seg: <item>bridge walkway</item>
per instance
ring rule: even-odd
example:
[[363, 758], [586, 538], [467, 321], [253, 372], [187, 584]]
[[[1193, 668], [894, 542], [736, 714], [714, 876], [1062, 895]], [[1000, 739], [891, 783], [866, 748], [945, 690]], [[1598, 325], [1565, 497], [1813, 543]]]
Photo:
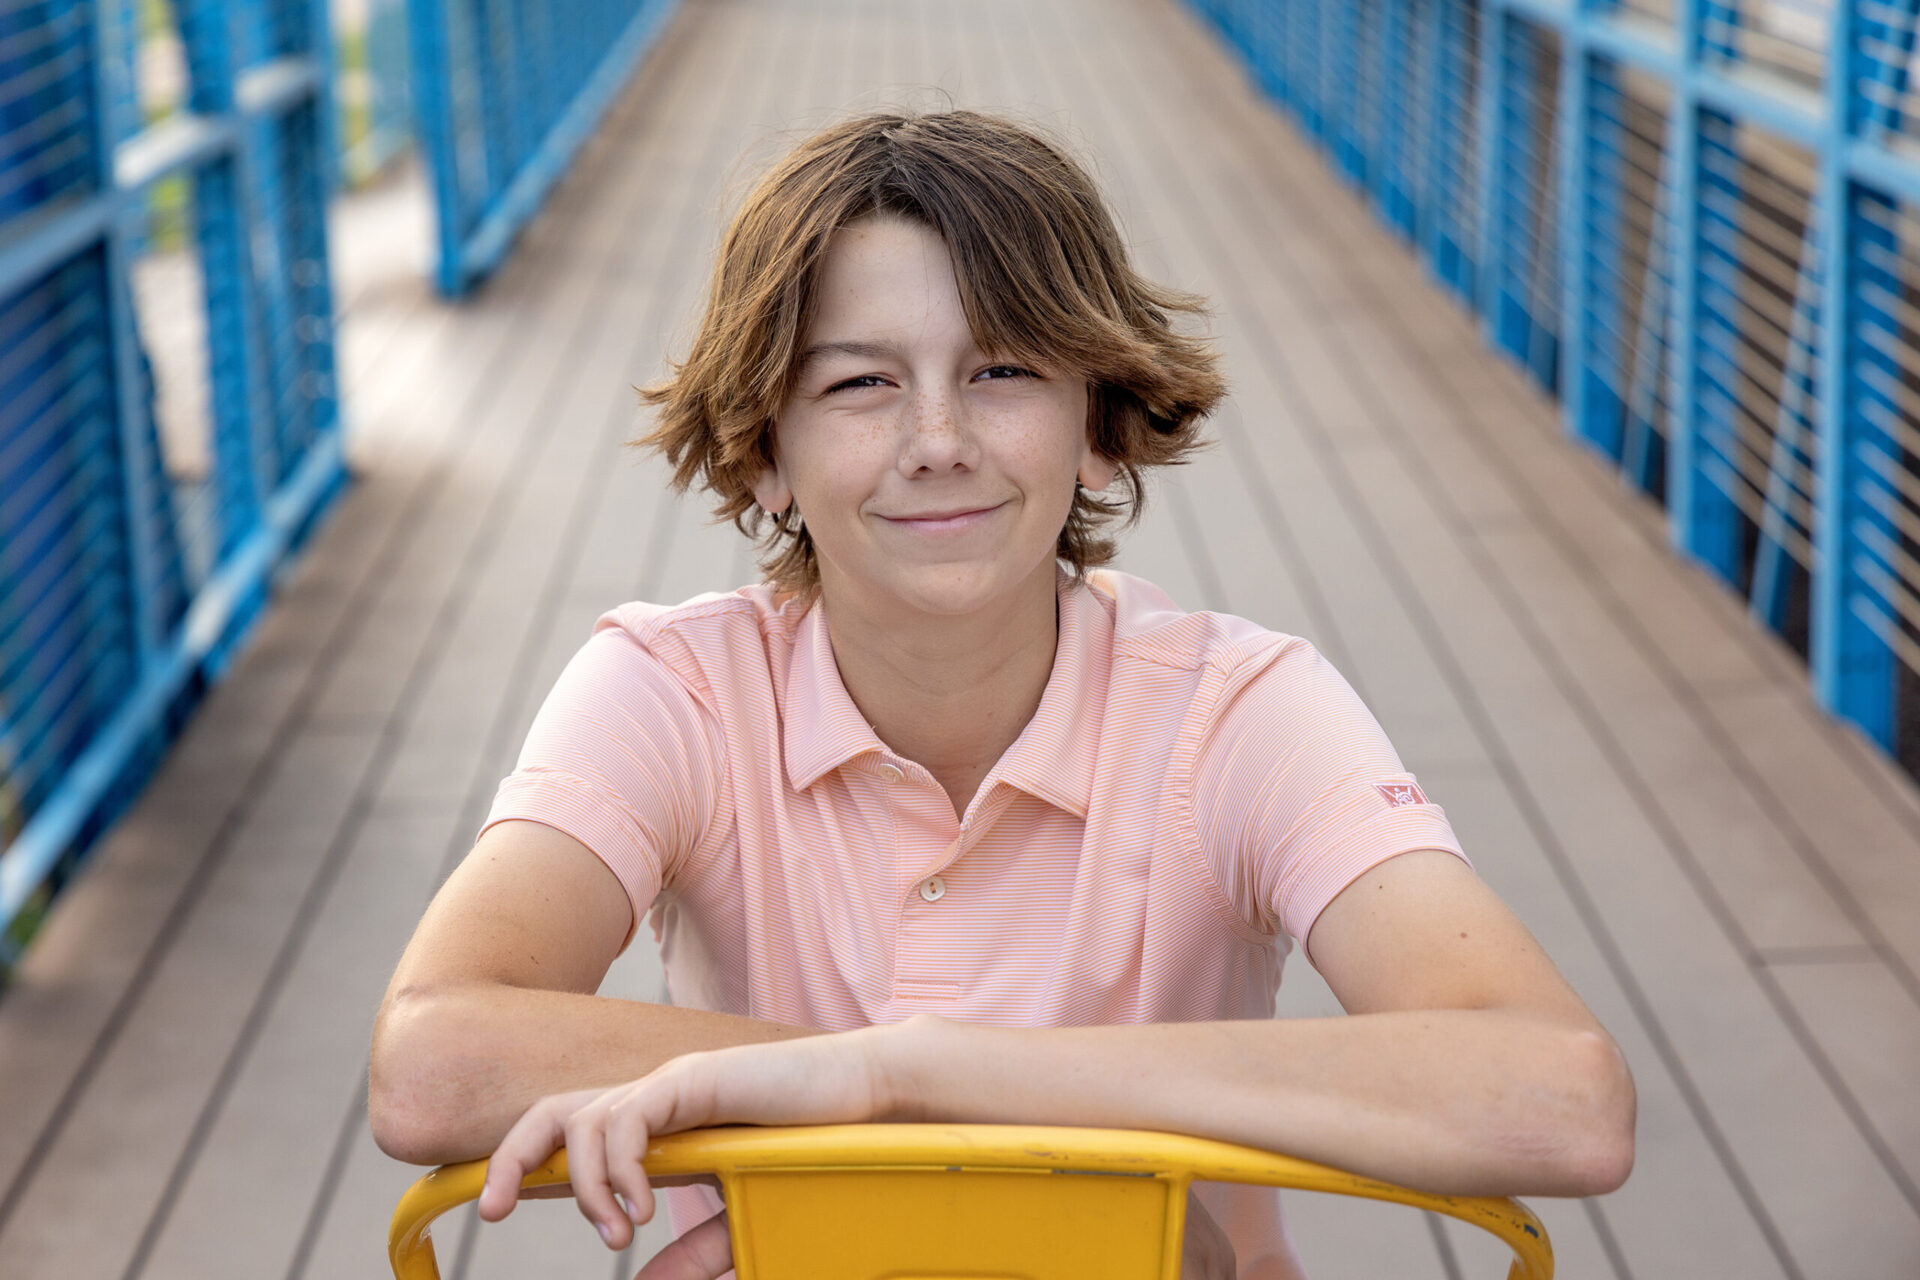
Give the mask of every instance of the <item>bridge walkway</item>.
[[[406, 175], [339, 211], [343, 360], [357, 483], [292, 572], [251, 646], [51, 920], [0, 1007], [0, 1275], [144, 1279], [377, 1276], [390, 1205], [412, 1174], [375, 1150], [364, 1128], [364, 1057], [371, 1015], [397, 954], [435, 884], [466, 848], [542, 694], [602, 609], [629, 598], [676, 600], [750, 576], [746, 544], [664, 490], [659, 464], [620, 456], [637, 420], [630, 390], [685, 347], [727, 193], [800, 132], [855, 106], [909, 100], [1024, 111], [1094, 155], [1147, 270], [1210, 296], [1235, 393], [1200, 461], [1161, 480], [1121, 562], [1191, 608], [1225, 609], [1313, 639], [1361, 691], [1491, 882], [1519, 911], [1625, 1047], [1640, 1085], [1639, 1169], [1622, 1191], [1590, 1202], [1541, 1201], [1567, 1277], [1912, 1277], [1920, 1256], [1920, 793], [1882, 757], [1813, 709], [1801, 666], [1707, 578], [1667, 552], [1662, 516], [1559, 434], [1556, 409], [1483, 346], [1471, 323], [1252, 89], [1192, 12], [1170, 0], [713, 0], [687, 4], [502, 273], [466, 305], [438, 303], [424, 280], [425, 215]], [[1504, 1275], [1479, 1240], [1416, 1215], [1297, 1198], [1291, 1218], [1316, 1278]], [[566, 1205], [534, 1204], [507, 1227], [442, 1229], [448, 1277], [629, 1274], [658, 1233], [616, 1266]], [[661, 975], [643, 945], [620, 963], [607, 990], [654, 999]], [[1325, 1012], [1331, 999], [1304, 963], [1293, 965], [1281, 1012]]]

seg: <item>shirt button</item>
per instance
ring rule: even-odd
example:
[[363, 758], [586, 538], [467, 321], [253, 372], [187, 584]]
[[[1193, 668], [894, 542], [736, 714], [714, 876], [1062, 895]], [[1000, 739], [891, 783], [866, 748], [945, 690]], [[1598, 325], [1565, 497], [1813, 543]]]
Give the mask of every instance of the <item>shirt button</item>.
[[881, 763], [878, 767], [878, 772], [887, 782], [900, 782], [904, 777], [903, 771], [890, 763]]
[[943, 880], [937, 876], [933, 876], [922, 882], [918, 887], [919, 894], [923, 900], [930, 903], [940, 900], [946, 892], [946, 887]]

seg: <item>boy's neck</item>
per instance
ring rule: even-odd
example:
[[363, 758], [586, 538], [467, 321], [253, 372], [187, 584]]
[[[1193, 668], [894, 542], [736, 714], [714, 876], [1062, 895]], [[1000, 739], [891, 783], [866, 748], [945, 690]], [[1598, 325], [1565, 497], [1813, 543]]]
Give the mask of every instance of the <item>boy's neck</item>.
[[925, 767], [950, 795], [957, 816], [963, 816], [979, 785], [1035, 714], [1051, 674], [1058, 637], [1057, 571], [1050, 559], [1035, 575], [993, 608], [963, 617], [892, 618], [882, 627], [842, 601], [827, 609], [826, 621], [841, 679], [853, 701], [879, 737], [892, 751]]

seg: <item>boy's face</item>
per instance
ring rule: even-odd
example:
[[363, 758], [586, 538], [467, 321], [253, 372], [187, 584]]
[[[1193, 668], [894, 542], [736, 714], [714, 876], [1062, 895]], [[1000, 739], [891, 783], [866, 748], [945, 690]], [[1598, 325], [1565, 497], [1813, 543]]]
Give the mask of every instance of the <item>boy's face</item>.
[[772, 512], [795, 502], [815, 543], [823, 589], [830, 597], [858, 599], [866, 609], [962, 615], [982, 608], [1042, 576], [1052, 591], [1054, 551], [1078, 481], [1104, 490], [1115, 468], [1093, 452], [1087, 436], [1088, 386], [1078, 374], [1020, 363], [977, 348], [963, 311], [949, 252], [937, 234], [922, 225], [892, 218], [868, 218], [837, 232], [824, 263], [796, 390], [777, 416], [775, 461], [754, 486], [756, 501]]

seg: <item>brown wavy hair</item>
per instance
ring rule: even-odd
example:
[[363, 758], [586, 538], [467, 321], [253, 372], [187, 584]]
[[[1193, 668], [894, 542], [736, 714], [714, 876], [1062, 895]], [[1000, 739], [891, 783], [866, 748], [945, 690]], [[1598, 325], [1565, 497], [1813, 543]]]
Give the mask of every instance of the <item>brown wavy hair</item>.
[[1180, 463], [1199, 443], [1199, 423], [1225, 393], [1217, 357], [1203, 339], [1175, 332], [1173, 317], [1206, 313], [1202, 298], [1152, 284], [1135, 273], [1109, 211], [1092, 179], [1066, 152], [1023, 124], [957, 109], [933, 114], [874, 113], [828, 127], [800, 143], [757, 183], [732, 221], [718, 255], [703, 321], [688, 357], [662, 382], [637, 390], [643, 403], [660, 409], [654, 427], [630, 443], [664, 452], [682, 493], [697, 480], [719, 498], [715, 513], [763, 545], [762, 569], [784, 591], [812, 591], [819, 583], [814, 546], [798, 512], [767, 513], [755, 504], [751, 485], [774, 460], [775, 418], [792, 393], [821, 269], [835, 231], [866, 217], [909, 219], [938, 233], [951, 255], [967, 323], [982, 351], [1079, 373], [1089, 382], [1089, 438], [1096, 452], [1116, 465], [1116, 479], [1105, 494], [1078, 489], [1058, 542], [1058, 556], [1077, 576], [1115, 556], [1107, 527], [1139, 518], [1145, 468]]

